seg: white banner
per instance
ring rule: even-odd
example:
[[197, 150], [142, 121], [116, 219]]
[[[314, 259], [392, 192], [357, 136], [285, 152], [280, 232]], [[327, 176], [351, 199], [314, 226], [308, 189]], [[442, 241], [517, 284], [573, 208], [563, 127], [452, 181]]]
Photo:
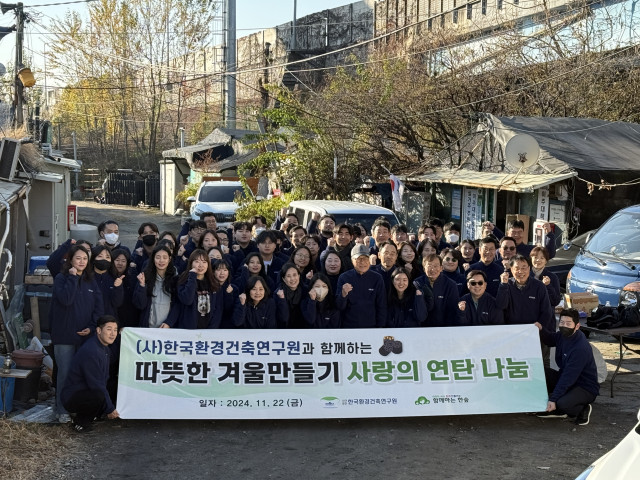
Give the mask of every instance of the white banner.
[[239, 419], [389, 417], [478, 414], [541, 411], [546, 408], [547, 397], [538, 330], [532, 325], [399, 329], [287, 330], [197, 330], [125, 328], [122, 333], [117, 410], [125, 419]]

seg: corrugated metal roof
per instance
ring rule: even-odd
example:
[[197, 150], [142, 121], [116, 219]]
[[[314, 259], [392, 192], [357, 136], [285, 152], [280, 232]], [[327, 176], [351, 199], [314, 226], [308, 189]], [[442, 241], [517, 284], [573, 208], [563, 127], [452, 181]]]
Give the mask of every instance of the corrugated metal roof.
[[[29, 188], [28, 184], [17, 182], [11, 182], [0, 180], [0, 199], [10, 203], [14, 202], [21, 194], [21, 193]], [[4, 206], [0, 205], [0, 211], [4, 210]]]
[[560, 174], [524, 174], [481, 172], [459, 169], [452, 170], [448, 169], [442, 169], [419, 175], [410, 175], [401, 179], [407, 181], [437, 183], [445, 183], [480, 188], [487, 188], [520, 192], [531, 192], [538, 188], [576, 176], [577, 172], [571, 172]]

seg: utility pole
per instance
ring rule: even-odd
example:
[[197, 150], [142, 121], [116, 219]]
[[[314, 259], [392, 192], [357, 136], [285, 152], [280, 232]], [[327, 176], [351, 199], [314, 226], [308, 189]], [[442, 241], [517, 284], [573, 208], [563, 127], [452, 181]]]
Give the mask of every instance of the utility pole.
[[232, 129], [236, 129], [236, 76], [235, 78], [236, 66], [236, 0], [226, 0], [227, 5], [225, 21], [226, 38], [225, 61], [226, 65], [225, 74], [225, 84], [226, 88], [225, 111], [226, 127]]
[[294, 52], [297, 48], [296, 27], [297, 29], [297, 0], [294, 0], [293, 18], [292, 25], [292, 33], [290, 45], [290, 50]]
[[17, 128], [22, 126], [24, 122], [23, 109], [23, 85], [17, 74], [23, 66], [23, 47], [24, 25], [25, 17], [23, 9], [23, 3], [11, 4], [0, 3], [0, 7], [2, 14], [14, 9], [16, 17], [16, 44], [15, 53], [14, 76], [14, 103], [13, 101], [14, 111], [15, 127]]

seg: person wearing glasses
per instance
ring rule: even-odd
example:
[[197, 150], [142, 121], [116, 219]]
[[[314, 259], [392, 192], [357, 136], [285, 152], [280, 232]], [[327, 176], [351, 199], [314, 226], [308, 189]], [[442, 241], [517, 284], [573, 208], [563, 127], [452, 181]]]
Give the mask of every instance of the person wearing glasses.
[[455, 282], [458, 288], [459, 295], [463, 295], [467, 293], [466, 283], [464, 274], [460, 272], [459, 267], [462, 263], [462, 257], [459, 251], [448, 247], [443, 250], [440, 254], [443, 262], [443, 270], [442, 274]]
[[[496, 305], [505, 312], [505, 324], [533, 324], [537, 322], [550, 331], [555, 331], [555, 318], [554, 311], [549, 300], [546, 286], [540, 281], [531, 276], [531, 259], [517, 253], [510, 261], [510, 268], [513, 278], [509, 278], [509, 272], [504, 272], [501, 276], [501, 281], [496, 298]], [[548, 367], [550, 358], [550, 349], [545, 345], [541, 343], [544, 365]]]
[[517, 254], [516, 247], [516, 242], [514, 238], [506, 236], [500, 240], [499, 257], [502, 264], [505, 272], [509, 272], [511, 267], [510, 266], [510, 261]]
[[542, 418], [558, 418], [575, 417], [575, 423], [579, 425], [588, 425], [592, 409], [591, 405], [599, 393], [599, 385], [597, 377], [597, 370], [591, 346], [582, 332], [580, 332], [579, 313], [576, 309], [565, 309], [560, 312], [559, 331], [549, 330], [538, 322], [534, 323], [540, 331], [543, 342], [550, 347], [556, 347], [555, 360], [560, 370], [545, 367], [545, 375], [549, 397], [546, 412], [537, 415]]
[[487, 278], [483, 271], [477, 270], [472, 270], [467, 273], [466, 281], [469, 293], [463, 296], [458, 304], [458, 307], [464, 317], [464, 324], [469, 326], [484, 325], [499, 325], [504, 324], [504, 320], [503, 311], [497, 307], [494, 297], [487, 293]]
[[495, 298], [497, 294], [500, 283], [500, 277], [504, 271], [503, 265], [496, 261], [496, 254], [498, 246], [497, 240], [492, 236], [487, 236], [480, 240], [479, 245], [479, 249], [480, 261], [470, 265], [469, 270], [480, 270], [485, 274], [487, 282], [487, 292]]
[[[531, 252], [535, 245], [530, 245], [524, 242], [524, 222], [520, 220], [513, 220], [507, 226], [507, 236], [512, 237], [515, 241], [517, 253], [526, 256], [530, 256]], [[545, 247], [547, 250], [550, 259], [554, 258], [556, 252], [555, 245], [555, 235], [549, 222], [543, 224], [543, 228], [545, 232]]]

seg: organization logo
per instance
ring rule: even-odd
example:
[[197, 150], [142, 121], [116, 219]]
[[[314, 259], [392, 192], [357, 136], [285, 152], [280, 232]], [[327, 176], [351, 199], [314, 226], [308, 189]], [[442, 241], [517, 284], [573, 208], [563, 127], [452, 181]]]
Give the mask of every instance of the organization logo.
[[427, 405], [431, 403], [425, 396], [421, 396], [415, 401], [415, 405]]
[[337, 408], [339, 405], [339, 397], [327, 396], [326, 397], [322, 397], [321, 400], [323, 403], [323, 408]]

